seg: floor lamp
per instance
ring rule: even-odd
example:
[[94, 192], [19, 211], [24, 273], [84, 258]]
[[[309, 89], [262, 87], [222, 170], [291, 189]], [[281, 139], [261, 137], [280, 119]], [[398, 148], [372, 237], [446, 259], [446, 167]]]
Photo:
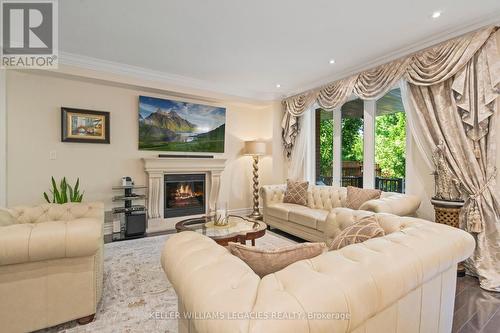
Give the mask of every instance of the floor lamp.
[[253, 158], [253, 212], [248, 216], [251, 218], [260, 220], [263, 217], [259, 210], [259, 188], [258, 169], [258, 165], [259, 157], [265, 155], [266, 151], [266, 143], [261, 141], [245, 141], [245, 155], [252, 156]]

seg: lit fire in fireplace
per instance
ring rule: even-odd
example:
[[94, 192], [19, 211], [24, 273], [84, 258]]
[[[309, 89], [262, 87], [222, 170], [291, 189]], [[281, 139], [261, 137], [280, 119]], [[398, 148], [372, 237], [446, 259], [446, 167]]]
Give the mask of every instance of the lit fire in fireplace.
[[173, 174], [171, 175], [165, 175], [164, 182], [164, 207], [165, 209], [164, 216], [169, 218], [174, 217], [186, 216], [199, 214], [203, 214], [206, 210], [205, 201], [205, 174]]
[[187, 199], [192, 198], [196, 196], [193, 192], [190, 185], [189, 184], [185, 184], [185, 185], [182, 184], [178, 186], [178, 187], [175, 194], [175, 197], [177, 200], [182, 199]]

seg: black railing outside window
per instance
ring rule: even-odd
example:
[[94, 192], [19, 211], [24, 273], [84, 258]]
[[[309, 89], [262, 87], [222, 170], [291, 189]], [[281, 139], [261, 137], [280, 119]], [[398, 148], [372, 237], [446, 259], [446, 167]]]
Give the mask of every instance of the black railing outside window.
[[[379, 177], [375, 177], [375, 188], [381, 190], [385, 192], [392, 192], [405, 193], [405, 178], [393, 178]], [[342, 176], [342, 187], [352, 186], [362, 188], [363, 186], [363, 176]], [[317, 182], [317, 185], [326, 185], [331, 186], [333, 183], [333, 177], [328, 177], [320, 176]]]
[[404, 193], [405, 188], [404, 179], [402, 178], [391, 178], [379, 177], [375, 177], [375, 188], [381, 190], [385, 192], [393, 192]]
[[345, 187], [350, 186], [362, 188], [363, 186], [363, 177], [361, 176], [343, 176], [342, 179], [342, 186]]

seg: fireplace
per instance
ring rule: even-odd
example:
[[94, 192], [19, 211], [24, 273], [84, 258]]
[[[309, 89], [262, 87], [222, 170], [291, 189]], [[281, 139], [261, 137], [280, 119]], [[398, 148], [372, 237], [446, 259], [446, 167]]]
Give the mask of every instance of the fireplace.
[[205, 174], [166, 174], [164, 177], [164, 218], [168, 218], [202, 214], [204, 214], [206, 210], [206, 185]]

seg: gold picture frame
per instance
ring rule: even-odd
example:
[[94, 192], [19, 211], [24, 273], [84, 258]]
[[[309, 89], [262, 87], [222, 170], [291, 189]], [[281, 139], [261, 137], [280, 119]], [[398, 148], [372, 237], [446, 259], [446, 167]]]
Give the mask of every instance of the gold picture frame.
[[61, 142], [68, 142], [91, 143], [97, 143], [110, 144], [110, 113], [106, 112], [80, 109], [61, 107]]

